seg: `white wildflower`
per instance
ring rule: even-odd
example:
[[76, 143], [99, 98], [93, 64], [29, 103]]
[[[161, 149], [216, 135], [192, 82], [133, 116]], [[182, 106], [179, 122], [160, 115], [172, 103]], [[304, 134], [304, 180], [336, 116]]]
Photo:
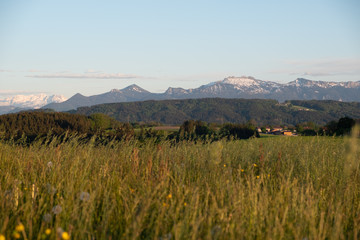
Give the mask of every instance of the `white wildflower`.
[[52, 208], [52, 212], [56, 215], [60, 213], [61, 213], [62, 209], [63, 208], [59, 205], [57, 205]]

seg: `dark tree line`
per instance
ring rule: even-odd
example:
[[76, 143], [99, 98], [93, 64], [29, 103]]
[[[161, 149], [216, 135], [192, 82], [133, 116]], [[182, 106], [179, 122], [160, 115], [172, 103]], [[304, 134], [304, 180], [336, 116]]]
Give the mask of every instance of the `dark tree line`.
[[229, 123], [221, 125], [218, 127], [212, 126], [206, 122], [190, 120], [186, 120], [181, 126], [177, 134], [177, 138], [181, 140], [184, 139], [189, 140], [194, 139], [209, 140], [211, 141], [225, 138], [229, 140], [232, 139], [248, 139], [252, 137], [259, 137], [259, 133], [255, 130], [255, 126], [249, 123], [247, 124], [233, 124]]
[[352, 132], [351, 131], [356, 124], [356, 123], [360, 124], [360, 120], [356, 120], [348, 117], [343, 117], [345, 118], [341, 118], [337, 121], [332, 121], [327, 124], [321, 129], [319, 133], [323, 135], [333, 136], [334, 135], [339, 136], [348, 135]]
[[343, 117], [338, 120], [334, 120], [329, 122], [323, 126], [318, 125], [313, 122], [306, 122], [299, 124], [296, 125], [296, 129], [299, 134], [306, 136], [313, 136], [320, 135], [325, 136], [323, 135], [330, 136], [340, 136], [349, 135], [356, 124], [360, 125], [360, 119], [353, 119], [349, 117]]
[[0, 134], [1, 138], [7, 140], [12, 139], [17, 140], [26, 137], [29, 141], [49, 135], [54, 136], [59, 136], [66, 133], [74, 134], [87, 135], [91, 136], [96, 134], [101, 135], [106, 135], [110, 137], [121, 138], [131, 136], [133, 135], [133, 130], [130, 124], [123, 124], [103, 114], [95, 114], [88, 117], [83, 115], [64, 113], [32, 112], [23, 112], [15, 114], [0, 115]]
[[[136, 139], [143, 141], [147, 139], [155, 139], [156, 141], [167, 140], [181, 141], [185, 140], [190, 141], [216, 141], [220, 139], [248, 139], [254, 137], [259, 137], [259, 133], [255, 130], [256, 122], [250, 121], [246, 124], [234, 124], [230, 123], [222, 124], [208, 123], [203, 121], [187, 120], [182, 123], [179, 130], [175, 132], [161, 131], [154, 130], [150, 127], [145, 128], [141, 126], [140, 131], [136, 132], [131, 124], [118, 122], [118, 121], [104, 114], [96, 113], [89, 116], [68, 113], [46, 112], [20, 112], [22, 113], [4, 115], [0, 116], [0, 138], [4, 140], [12, 140], [17, 141], [25, 138], [27, 143], [46, 137], [59, 136], [70, 134], [82, 135], [85, 139], [89, 139], [95, 136], [99, 143], [105, 143], [113, 140]], [[349, 134], [357, 121], [347, 116], [336, 121], [332, 121], [322, 127], [310, 122], [295, 126], [300, 134], [304, 135], [334, 135], [339, 136]]]
[[48, 112], [23, 112], [15, 114], [9, 114], [0, 116], [0, 137], [4, 140], [12, 140], [17, 141], [25, 138], [28, 143], [45, 137], [60, 136], [67, 134], [75, 134], [84, 136], [88, 139], [95, 136], [103, 142], [108, 142], [114, 139], [118, 140], [135, 138], [142, 141], [151, 138], [159, 140], [208, 140], [213, 141], [224, 138], [231, 139], [247, 139], [256, 135], [255, 126], [238, 124], [210, 124], [202, 121], [186, 120], [181, 126], [179, 131], [170, 133], [162, 131], [156, 131], [151, 128], [141, 128], [139, 133], [135, 133], [131, 124], [118, 122], [118, 121], [106, 115], [97, 113], [89, 116], [68, 113]]

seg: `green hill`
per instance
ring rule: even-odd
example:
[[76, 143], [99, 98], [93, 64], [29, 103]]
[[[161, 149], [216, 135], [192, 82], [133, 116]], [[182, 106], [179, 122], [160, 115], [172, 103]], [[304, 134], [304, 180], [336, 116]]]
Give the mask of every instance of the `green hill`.
[[231, 99], [210, 98], [206, 99], [168, 100], [103, 104], [90, 107], [82, 107], [70, 112], [79, 114], [88, 115], [95, 113], [103, 113], [116, 119], [122, 122], [159, 122], [165, 124], [180, 124], [186, 120], [193, 119], [209, 122], [222, 123], [230, 122], [235, 123], [243, 123], [254, 119], [258, 125], [267, 125], [290, 124], [294, 125], [298, 123], [310, 121], [320, 124], [325, 124], [332, 120], [337, 120], [342, 117], [347, 116], [353, 118], [360, 118], [360, 103], [356, 102], [323, 101], [315, 100], [309, 100], [305, 101], [301, 100], [288, 101], [284, 103], [280, 103], [276, 100], [254, 99]]

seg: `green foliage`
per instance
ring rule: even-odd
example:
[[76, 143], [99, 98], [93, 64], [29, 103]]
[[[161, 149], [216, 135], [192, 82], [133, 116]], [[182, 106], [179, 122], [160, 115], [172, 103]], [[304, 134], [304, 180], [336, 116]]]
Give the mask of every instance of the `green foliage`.
[[337, 126], [337, 134], [339, 135], [350, 134], [351, 129], [355, 126], [355, 120], [348, 117], [343, 118], [339, 119]]
[[[354, 239], [360, 235], [360, 175], [359, 171], [360, 147], [359, 138], [307, 137], [277, 137], [265, 139], [259, 138], [235, 141], [220, 141], [209, 144], [196, 144], [188, 140], [174, 145], [168, 141], [154, 142], [151, 138], [143, 142], [133, 141], [116, 141], [104, 146], [95, 146], [91, 142], [84, 144], [78, 138], [69, 136], [69, 141], [64, 142], [52, 137], [47, 145], [35, 141], [30, 147], [0, 143], [0, 234], [11, 240], [16, 226], [21, 223], [25, 226], [20, 236], [25, 239], [60, 239], [56, 230], [60, 228], [69, 233], [71, 239]], [[46, 229], [52, 230], [49, 236], [44, 235]]]
[[104, 114], [100, 113], [95, 113], [90, 115], [90, 119], [92, 120], [93, 124], [93, 129], [102, 130], [110, 129], [114, 126], [112, 126], [113, 120], [112, 118]]
[[315, 130], [311, 129], [306, 129], [302, 131], [301, 134], [301, 135], [306, 136], [316, 136], [317, 134], [317, 132]]
[[91, 126], [91, 121], [86, 117], [81, 115], [64, 113], [56, 113], [34, 112], [23, 112], [15, 114], [0, 115], [0, 123], [1, 129], [5, 130], [3, 136], [6, 140], [12, 138], [17, 139], [24, 135], [30, 138], [33, 138], [46, 135], [50, 132], [56, 135], [60, 135], [67, 131], [71, 133], [75, 133], [76, 132], [81, 134], [90, 132]]
[[[15, 114], [0, 115], [0, 138], [7, 140], [13, 139], [14, 140], [24, 139], [28, 142], [34, 141], [37, 138], [42, 138], [49, 135], [54, 136], [58, 136], [66, 134], [92, 135], [96, 133], [101, 135], [104, 137], [121, 139], [125, 137], [126, 139], [133, 134], [133, 130], [130, 124], [123, 124], [103, 114], [95, 114], [88, 117], [78, 114], [39, 112], [23, 112]], [[112, 131], [104, 131], [110, 129]]]
[[208, 124], [204, 122], [201, 121], [187, 120], [180, 126], [179, 133], [179, 137], [182, 139], [195, 139], [199, 138], [203, 139], [210, 138], [215, 132], [209, 128]]
[[228, 139], [248, 139], [251, 137], [260, 137], [259, 134], [251, 124], [244, 125], [240, 124], [234, 124], [228, 123], [230, 124], [225, 124], [220, 130], [220, 135], [221, 137], [225, 137]]
[[254, 126], [250, 123], [245, 125], [241, 124], [233, 124], [229, 123], [222, 125], [218, 132], [213, 129], [211, 129], [207, 123], [201, 121], [187, 120], [180, 127], [178, 135], [178, 140], [195, 140], [200, 139], [204, 140], [215, 141], [220, 139], [225, 138], [229, 140], [234, 139], [247, 139], [251, 137], [260, 137]]
[[349, 135], [351, 131], [355, 125], [356, 124], [356, 120], [353, 119], [348, 117], [343, 117], [345, 118], [341, 118], [337, 121], [332, 121], [325, 125], [325, 126], [322, 132], [322, 135], [327, 135], [331, 136], [335, 135], [340, 136], [345, 135]]

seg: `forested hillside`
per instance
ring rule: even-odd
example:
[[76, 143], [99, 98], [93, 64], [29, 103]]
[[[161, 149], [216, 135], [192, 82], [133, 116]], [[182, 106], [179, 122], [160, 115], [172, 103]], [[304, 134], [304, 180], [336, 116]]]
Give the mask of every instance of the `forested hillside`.
[[220, 123], [232, 122], [230, 123], [244, 123], [250, 120], [254, 120], [259, 125], [296, 124], [304, 122], [311, 121], [317, 124], [323, 125], [332, 120], [337, 120], [342, 117], [360, 118], [360, 103], [355, 102], [323, 101], [312, 100], [308, 101], [288, 101], [284, 103], [280, 103], [275, 100], [253, 99], [231, 99], [210, 98], [206, 99], [169, 100], [157, 101], [149, 101], [125, 103], [121, 103], [103, 104], [90, 107], [81, 107], [71, 113], [90, 115], [94, 113], [103, 113], [116, 119], [122, 122], [159, 122], [165, 124], [180, 124], [186, 120], [193, 119], [209, 122]]

